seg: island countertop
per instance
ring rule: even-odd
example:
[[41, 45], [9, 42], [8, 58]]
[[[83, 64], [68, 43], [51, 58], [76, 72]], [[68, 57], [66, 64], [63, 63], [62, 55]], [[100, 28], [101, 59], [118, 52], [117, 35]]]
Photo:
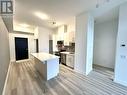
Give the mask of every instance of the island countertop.
[[60, 57], [47, 53], [32, 53], [31, 55], [35, 57], [39, 60], [43, 62], [50, 60], [59, 58]]

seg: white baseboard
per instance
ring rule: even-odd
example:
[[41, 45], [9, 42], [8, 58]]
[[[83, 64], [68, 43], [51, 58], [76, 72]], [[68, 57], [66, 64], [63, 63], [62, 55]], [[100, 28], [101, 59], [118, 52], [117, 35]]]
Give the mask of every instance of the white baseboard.
[[7, 84], [8, 79], [11, 66], [12, 63], [10, 62], [7, 73], [6, 78], [4, 85], [4, 86], [3, 90], [2, 95], [5, 95], [5, 92]]
[[31, 59], [25, 59], [21, 60], [15, 61], [17, 63], [29, 61]]
[[122, 85], [127, 87], [127, 82], [125, 81], [114, 79], [114, 83], [115, 82]]

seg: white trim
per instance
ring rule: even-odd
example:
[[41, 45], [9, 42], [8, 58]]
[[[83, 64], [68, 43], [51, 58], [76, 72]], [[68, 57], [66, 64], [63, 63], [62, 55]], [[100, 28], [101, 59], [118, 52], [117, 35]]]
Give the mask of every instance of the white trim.
[[84, 72], [80, 70], [74, 69], [75, 72], [86, 76], [88, 75]]
[[30, 58], [28, 59], [26, 59], [15, 61], [16, 63], [25, 62], [30, 60]]
[[10, 70], [11, 68], [11, 64], [13, 63], [10, 62], [7, 73], [6, 78], [4, 85], [4, 86], [3, 90], [2, 95], [5, 95], [6, 85], [7, 87], [7, 82], [9, 75]]
[[120, 80], [115, 79], [114, 82], [122, 85], [127, 87], [127, 82]]

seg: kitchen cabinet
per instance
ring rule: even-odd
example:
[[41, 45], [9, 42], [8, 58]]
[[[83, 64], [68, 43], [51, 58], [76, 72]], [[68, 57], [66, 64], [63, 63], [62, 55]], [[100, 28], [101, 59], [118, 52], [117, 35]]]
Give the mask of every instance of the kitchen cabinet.
[[75, 42], [75, 30], [72, 28], [75, 28], [71, 26], [71, 28], [69, 25], [69, 27], [66, 25], [61, 25], [63, 26], [59, 26], [55, 31], [56, 31], [56, 34], [54, 34], [53, 40], [56, 41], [55, 43], [60, 40], [64, 40], [64, 45], [69, 45], [69, 42]]
[[58, 35], [57, 40], [64, 40], [65, 33], [67, 32], [67, 26], [65, 25], [61, 25], [63, 26], [58, 27]]
[[69, 42], [75, 42], [75, 33], [76, 32], [72, 31], [70, 32], [69, 32], [68, 36], [69, 34]]
[[64, 33], [64, 45], [69, 45], [69, 39], [68, 32]]
[[61, 63], [65, 65], [66, 65], [66, 54], [62, 53], [61, 54]]
[[70, 54], [66, 55], [66, 65], [72, 68], [74, 68], [74, 54]]

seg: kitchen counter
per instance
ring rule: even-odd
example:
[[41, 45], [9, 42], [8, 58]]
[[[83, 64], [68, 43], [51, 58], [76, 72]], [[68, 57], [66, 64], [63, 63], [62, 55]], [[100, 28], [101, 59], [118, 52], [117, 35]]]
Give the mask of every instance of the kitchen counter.
[[45, 53], [32, 53], [31, 55], [34, 57], [35, 67], [40, 73], [46, 81], [51, 79], [57, 76], [59, 72], [59, 57], [51, 54]]
[[69, 67], [74, 68], [74, 59], [75, 53], [73, 52], [61, 52], [61, 58], [62, 62], [60, 63], [64, 64]]
[[35, 57], [39, 60], [45, 63], [45, 61], [47, 61], [58, 58], [60, 57], [50, 54], [46, 53], [32, 53], [31, 55]]
[[63, 54], [71, 55], [75, 55], [75, 53], [69, 52], [60, 52]]

